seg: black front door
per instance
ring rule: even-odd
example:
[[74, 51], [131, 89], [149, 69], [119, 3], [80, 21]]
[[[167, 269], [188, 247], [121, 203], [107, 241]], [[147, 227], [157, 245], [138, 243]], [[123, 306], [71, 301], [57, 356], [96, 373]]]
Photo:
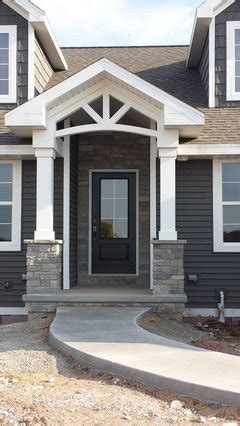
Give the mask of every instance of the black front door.
[[136, 174], [133, 172], [97, 172], [92, 174], [92, 274], [136, 274]]

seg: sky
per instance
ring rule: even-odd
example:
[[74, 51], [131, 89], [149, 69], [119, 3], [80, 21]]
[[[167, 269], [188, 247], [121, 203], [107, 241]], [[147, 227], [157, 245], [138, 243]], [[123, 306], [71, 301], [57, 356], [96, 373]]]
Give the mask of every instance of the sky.
[[196, 7], [204, 0], [66, 0], [33, 0], [33, 2], [46, 12], [59, 43], [62, 46], [93, 46], [134, 45], [189, 44]]

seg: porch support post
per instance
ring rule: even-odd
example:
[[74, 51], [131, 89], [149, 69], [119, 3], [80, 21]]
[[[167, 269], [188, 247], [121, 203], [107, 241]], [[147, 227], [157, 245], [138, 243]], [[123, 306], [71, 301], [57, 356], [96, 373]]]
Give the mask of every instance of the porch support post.
[[54, 192], [54, 170], [55, 150], [48, 148], [44, 149], [35, 149], [35, 155], [37, 159], [37, 202], [36, 225], [36, 230], [34, 235], [34, 239], [41, 241], [45, 240], [50, 241], [55, 241], [55, 233], [53, 227], [53, 214]]
[[166, 241], [172, 241], [177, 240], [176, 223], [176, 160], [177, 154], [176, 149], [159, 149], [160, 167], [160, 225], [159, 240]]

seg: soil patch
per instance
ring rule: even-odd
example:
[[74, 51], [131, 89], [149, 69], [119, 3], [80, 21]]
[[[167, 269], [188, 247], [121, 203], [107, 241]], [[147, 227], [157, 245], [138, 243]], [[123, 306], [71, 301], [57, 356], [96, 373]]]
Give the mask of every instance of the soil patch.
[[167, 424], [190, 425], [194, 424], [221, 425], [236, 422], [240, 417], [240, 409], [222, 407], [204, 404], [195, 399], [180, 397], [169, 392], [164, 392], [154, 388], [147, 387], [125, 379], [96, 370], [83, 368], [81, 365], [74, 363], [72, 359], [63, 356], [49, 346], [47, 340], [46, 323], [41, 327], [27, 324], [20, 324], [0, 327], [0, 424], [21, 426], [30, 425], [104, 425], [151, 425]]
[[182, 322], [167, 318], [165, 318], [161, 315], [153, 313], [143, 318], [140, 325], [145, 329], [155, 334], [172, 339], [210, 350], [240, 356], [240, 322], [227, 322], [224, 324], [220, 323], [214, 318], [207, 319], [198, 317], [199, 318], [185, 318]]

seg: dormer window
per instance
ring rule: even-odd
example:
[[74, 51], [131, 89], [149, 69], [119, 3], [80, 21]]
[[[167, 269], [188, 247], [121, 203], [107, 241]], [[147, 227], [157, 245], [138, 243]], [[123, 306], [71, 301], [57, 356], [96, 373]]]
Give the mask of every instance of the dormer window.
[[0, 103], [16, 103], [16, 74], [17, 38], [17, 26], [0, 26]]
[[230, 101], [240, 101], [240, 21], [231, 21], [227, 23], [227, 100]]

